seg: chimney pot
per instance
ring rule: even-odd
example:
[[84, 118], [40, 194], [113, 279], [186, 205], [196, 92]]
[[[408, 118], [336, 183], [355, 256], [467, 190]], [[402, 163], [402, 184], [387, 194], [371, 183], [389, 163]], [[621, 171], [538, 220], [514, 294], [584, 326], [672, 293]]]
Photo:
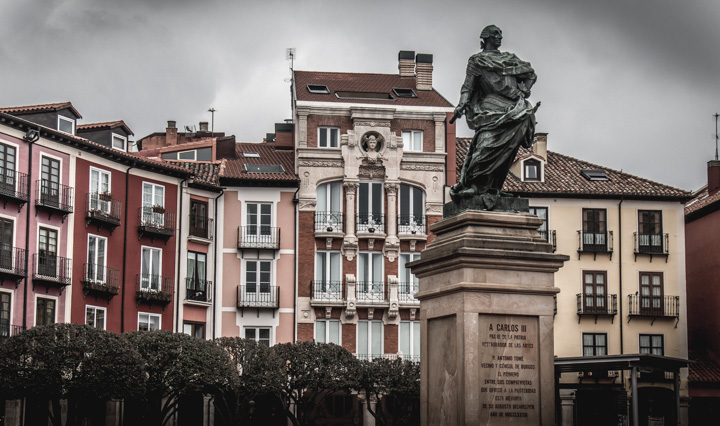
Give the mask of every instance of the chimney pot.
[[167, 128], [176, 128], [176, 121], [170, 120], [168, 120]]
[[532, 148], [532, 152], [536, 155], [541, 157], [547, 160], [547, 133], [536, 133], [534, 143]]
[[208, 122], [204, 121], [199, 123], [199, 131], [205, 131], [205, 132], [209, 131], [209, 127]]

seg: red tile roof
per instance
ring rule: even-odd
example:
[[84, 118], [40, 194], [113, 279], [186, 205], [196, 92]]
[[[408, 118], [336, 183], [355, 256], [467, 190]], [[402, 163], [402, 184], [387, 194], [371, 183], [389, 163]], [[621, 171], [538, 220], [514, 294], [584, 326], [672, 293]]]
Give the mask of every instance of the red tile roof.
[[720, 361], [705, 351], [690, 350], [688, 354], [689, 360], [694, 362], [689, 363], [689, 370], [688, 381], [696, 383], [700, 382], [709, 383], [720, 383]]
[[[348, 103], [395, 105], [412, 106], [453, 107], [448, 101], [434, 89], [429, 91], [421, 91], [416, 89], [416, 77], [401, 77], [397, 74], [344, 73], [338, 72], [328, 72], [294, 71], [296, 97], [300, 101]], [[338, 91], [363, 92], [392, 94], [394, 100], [368, 99], [340, 99], [334, 94]], [[417, 98], [398, 98], [392, 92], [392, 88], [411, 88], [417, 94]], [[307, 84], [328, 86], [330, 94], [323, 94], [309, 93]]]
[[[277, 150], [272, 144], [262, 143], [236, 143], [235, 148], [236, 158], [224, 159], [220, 170], [220, 179], [226, 178], [234, 180], [257, 181], [280, 181], [293, 182], [297, 181], [297, 176], [294, 172], [294, 152], [291, 150]], [[248, 173], [245, 169], [244, 164], [280, 165], [284, 169], [284, 173]], [[242, 153], [257, 153], [260, 157], [247, 157]]]
[[58, 111], [64, 109], [70, 109], [78, 118], [82, 118], [78, 111], [74, 108], [71, 102], [59, 102], [61, 103], [40, 104], [36, 105], [7, 107], [0, 108], [0, 112], [3, 112], [11, 114], [18, 114], [37, 113], [54, 111]]
[[708, 195], [707, 185], [702, 188], [693, 194], [696, 196], [685, 205], [685, 215], [687, 216], [720, 202], [720, 191], [716, 192], [712, 195]]
[[[553, 196], [605, 198], [656, 199], [666, 199], [682, 201], [688, 200], [691, 196], [690, 192], [601, 166], [551, 151], [547, 151], [547, 160], [544, 167], [544, 182], [524, 182], [510, 172], [502, 190], [524, 196]], [[462, 165], [472, 138], [457, 138], [456, 162], [457, 166], [457, 176], [459, 177]], [[604, 181], [591, 181], [581, 175], [581, 170], [596, 169], [604, 171], [609, 180]], [[522, 159], [531, 155], [531, 151], [522, 147], [515, 158]]]
[[126, 124], [123, 120], [118, 120], [114, 121], [96, 123], [78, 124], [76, 127], [76, 131], [91, 130], [109, 129], [113, 129], [118, 127], [122, 127], [128, 134], [133, 135], [135, 134], [131, 130]]
[[188, 170], [193, 173], [193, 182], [205, 186], [209, 186], [219, 188], [221, 187], [219, 179], [219, 175], [221, 164], [220, 162], [202, 162], [194, 161], [172, 160], [162, 160], [165, 162]]

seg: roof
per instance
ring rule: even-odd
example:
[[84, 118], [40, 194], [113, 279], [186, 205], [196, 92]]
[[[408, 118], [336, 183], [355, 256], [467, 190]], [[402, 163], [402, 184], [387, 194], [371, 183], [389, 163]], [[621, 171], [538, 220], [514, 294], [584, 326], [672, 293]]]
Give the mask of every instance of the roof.
[[[401, 77], [397, 74], [346, 73], [338, 72], [293, 71], [297, 101], [373, 104], [382, 104], [390, 106], [400, 105], [407, 106], [454, 107], [446, 99], [435, 90], [425, 91], [416, 90], [416, 77]], [[413, 89], [417, 96], [412, 98], [398, 97], [393, 94], [393, 100], [371, 99], [339, 99], [335, 93], [339, 91], [382, 93], [392, 94], [392, 88], [408, 88]], [[326, 94], [310, 93], [307, 88], [307, 84], [314, 85], [323, 85], [328, 87], [330, 93]]]
[[[691, 194], [687, 191], [598, 165], [554, 152], [548, 150], [544, 170], [543, 182], [520, 181], [520, 178], [510, 173], [503, 186], [504, 191], [520, 195], [539, 197], [543, 196], [564, 197], [645, 199], [662, 200], [670, 200], [684, 202], [691, 198]], [[459, 177], [464, 159], [472, 138], [457, 138], [456, 160], [458, 177]], [[603, 170], [609, 180], [588, 180], [580, 174], [584, 170]], [[525, 148], [521, 148], [516, 156], [516, 160], [527, 158], [533, 153]]]
[[120, 127], [127, 133], [131, 135], [135, 135], [132, 131], [126, 124], [123, 120], [118, 120], [114, 121], [96, 123], [78, 124], [76, 127], [76, 131], [93, 130], [99, 130], [112, 129]]
[[[234, 181], [243, 181], [244, 183], [259, 182], [297, 185], [297, 176], [294, 172], [294, 152], [291, 150], [278, 150], [273, 145], [264, 143], [236, 143], [235, 148], [236, 158], [227, 158], [223, 160], [220, 172], [220, 180], [226, 179]], [[282, 165], [283, 173], [249, 173], [245, 167], [246, 164], [251, 165]], [[244, 153], [253, 153], [259, 156], [246, 157]]]
[[0, 112], [3, 112], [16, 115], [21, 114], [39, 113], [46, 112], [57, 111], [65, 109], [70, 109], [77, 118], [83, 118], [80, 114], [73, 106], [71, 102], [61, 102], [59, 103], [42, 104], [25, 106], [19, 106], [0, 108]]
[[694, 197], [685, 205], [685, 210], [686, 220], [688, 222], [720, 209], [720, 190], [711, 195], [708, 194], [707, 184], [704, 187], [694, 193]]
[[687, 360], [678, 358], [649, 354], [625, 354], [621, 355], [590, 356], [582, 357], [556, 357], [554, 360], [555, 372], [577, 372], [591, 370], [629, 370], [633, 367], [644, 368], [649, 368], [667, 371], [674, 371], [678, 369], [686, 367], [692, 363]]
[[221, 187], [219, 179], [219, 174], [221, 166], [221, 162], [202, 162], [194, 161], [172, 160], [163, 160], [166, 162], [174, 165], [178, 167], [184, 168], [192, 172], [194, 176], [192, 184], [220, 189]]
[[720, 383], [720, 364], [716, 358], [704, 351], [690, 350], [689, 353], [689, 359], [694, 362], [689, 365], [689, 370], [688, 381], [696, 383], [712, 383], [716, 384]]

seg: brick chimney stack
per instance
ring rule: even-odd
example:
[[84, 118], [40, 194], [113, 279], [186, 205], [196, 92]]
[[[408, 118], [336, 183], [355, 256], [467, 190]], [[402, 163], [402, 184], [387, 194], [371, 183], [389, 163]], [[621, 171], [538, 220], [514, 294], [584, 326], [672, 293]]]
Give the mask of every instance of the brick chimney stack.
[[399, 65], [398, 63], [400, 77], [415, 77], [415, 51], [400, 51], [398, 57]]
[[173, 146], [177, 145], [178, 135], [176, 125], [176, 121], [169, 120], [167, 125], [166, 134], [165, 146]]
[[532, 148], [532, 152], [536, 155], [541, 157], [547, 160], [547, 133], [536, 133], [534, 143]]
[[204, 132], [208, 132], [209, 130], [209, 123], [205, 121], [201, 122], [199, 122], [199, 131]]
[[433, 54], [416, 54], [416, 70], [417, 78], [416, 87], [418, 91], [428, 91], [432, 90]]
[[708, 177], [708, 182], [707, 187], [708, 191], [708, 195], [713, 195], [720, 190], [720, 161], [716, 160], [712, 160], [707, 163], [708, 165], [707, 173]]

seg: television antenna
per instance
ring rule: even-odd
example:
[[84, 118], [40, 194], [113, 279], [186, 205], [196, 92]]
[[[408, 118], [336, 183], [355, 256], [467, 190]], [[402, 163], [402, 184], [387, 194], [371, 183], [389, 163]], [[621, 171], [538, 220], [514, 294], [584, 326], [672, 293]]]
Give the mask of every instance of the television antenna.
[[717, 161], [719, 160], [718, 149], [718, 142], [720, 138], [718, 134], [718, 118], [720, 114], [717, 113], [712, 116], [715, 118], [715, 128], [716, 126], [715, 139], [716, 145], [715, 160]]
[[213, 108], [215, 107], [212, 107], [208, 109], [208, 112], [211, 112], [211, 132], [214, 133], [214, 114], [216, 111], [217, 110]]
[[296, 55], [296, 49], [294, 48], [287, 48], [286, 53], [286, 59], [289, 60], [290, 60], [291, 64], [290, 68], [293, 69], [294, 63], [294, 59]]

